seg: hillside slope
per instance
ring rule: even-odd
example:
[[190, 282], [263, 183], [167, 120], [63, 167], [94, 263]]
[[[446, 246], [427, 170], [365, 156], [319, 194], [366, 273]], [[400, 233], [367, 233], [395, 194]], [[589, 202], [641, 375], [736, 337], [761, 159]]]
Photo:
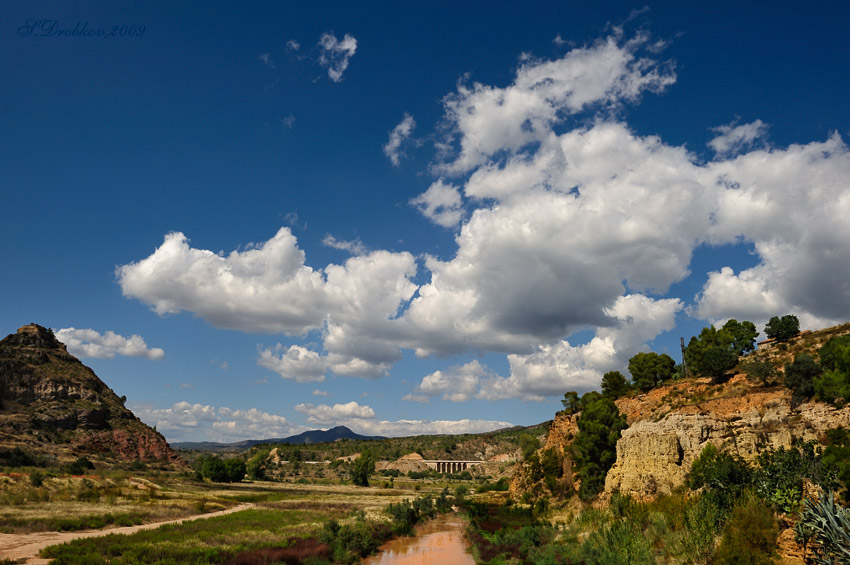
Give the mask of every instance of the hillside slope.
[[0, 448], [17, 448], [61, 462], [83, 455], [91, 454], [125, 461], [129, 460], [173, 462], [180, 459], [161, 435], [139, 420], [124, 404], [124, 399], [117, 396], [93, 371], [67, 352], [65, 345], [58, 341], [51, 330], [31, 323], [0, 341]]
[[[841, 426], [850, 429], [850, 405], [842, 408], [819, 402], [808, 402], [795, 406], [791, 401], [791, 391], [782, 385], [781, 369], [798, 354], [807, 352], [816, 358], [818, 349], [832, 337], [850, 333], [850, 323], [801, 335], [787, 344], [773, 344], [750, 355], [769, 360], [781, 373], [767, 386], [748, 379], [741, 371], [724, 384], [714, 384], [708, 378], [692, 378], [675, 381], [642, 394], [633, 394], [617, 400], [616, 405], [626, 417], [629, 427], [623, 431], [617, 445], [616, 461], [606, 476], [605, 492], [609, 494], [616, 491], [642, 499], [649, 499], [661, 494], [668, 494], [684, 482], [693, 462], [709, 443], [723, 450], [752, 462], [760, 451], [770, 448], [790, 447], [795, 441], [823, 440], [827, 430]], [[547, 440], [540, 453], [552, 448], [565, 456], [563, 462], [567, 487], [573, 487], [570, 446], [577, 433], [580, 414], [571, 416], [558, 413], [549, 430]], [[527, 466], [519, 463], [514, 474], [511, 490], [515, 497], [521, 496], [533, 487]]]

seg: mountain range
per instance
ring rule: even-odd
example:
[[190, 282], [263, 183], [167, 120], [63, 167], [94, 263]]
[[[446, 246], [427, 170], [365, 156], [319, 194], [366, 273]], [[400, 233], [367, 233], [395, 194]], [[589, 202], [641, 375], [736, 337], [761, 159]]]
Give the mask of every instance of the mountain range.
[[246, 440], [230, 443], [208, 442], [179, 442], [171, 444], [175, 449], [209, 451], [241, 451], [260, 444], [287, 444], [300, 445], [332, 442], [345, 439], [358, 440], [372, 440], [387, 439], [382, 436], [366, 436], [358, 434], [344, 426], [338, 426], [325, 430], [309, 430], [302, 433], [284, 438], [273, 438], [254, 440]]

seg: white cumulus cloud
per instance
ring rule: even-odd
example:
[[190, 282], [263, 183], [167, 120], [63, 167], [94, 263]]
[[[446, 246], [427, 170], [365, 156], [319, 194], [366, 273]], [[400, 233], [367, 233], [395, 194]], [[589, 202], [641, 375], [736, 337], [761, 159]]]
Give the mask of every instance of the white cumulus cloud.
[[270, 349], [261, 349], [257, 364], [278, 373], [282, 378], [302, 382], [319, 382], [324, 380], [328, 365], [326, 359], [316, 352], [301, 346], [295, 345], [286, 348], [278, 343], [274, 350]]
[[345, 71], [348, 67], [350, 58], [355, 54], [357, 47], [357, 40], [352, 36], [346, 33], [342, 40], [338, 40], [332, 33], [325, 33], [320, 36], [319, 45], [321, 52], [319, 59], [319, 64], [327, 69], [329, 78], [335, 82], [340, 82]]
[[330, 234], [326, 234], [322, 241], [322, 244], [328, 247], [348, 252], [354, 255], [361, 255], [366, 253], [367, 249], [364, 243], [358, 238], [351, 240], [339, 240]]
[[[477, 359], [465, 364], [451, 367], [445, 371], [439, 370], [424, 377], [417, 390], [427, 397], [442, 395], [443, 399], [455, 402], [464, 402], [480, 394], [480, 383], [483, 378], [491, 378], [495, 376], [491, 370], [483, 366]], [[407, 399], [415, 400], [419, 397], [415, 395]]]
[[160, 348], [149, 348], [143, 338], [135, 334], [129, 337], [125, 337], [112, 331], [107, 331], [102, 334], [92, 329], [79, 329], [71, 327], [58, 330], [55, 334], [57, 339], [66, 345], [70, 353], [78, 357], [106, 358], [110, 359], [118, 355], [140, 357], [155, 360], [163, 359], [165, 355], [164, 350]]
[[447, 183], [440, 179], [434, 183], [423, 193], [411, 200], [411, 204], [415, 206], [423, 215], [438, 225], [445, 227], [453, 227], [460, 223], [463, 216], [462, 199], [457, 186]]
[[[311, 268], [290, 230], [283, 228], [268, 242], [226, 255], [190, 246], [185, 236], [174, 232], [151, 256], [117, 269], [124, 296], [140, 299], [162, 315], [187, 310], [219, 327], [291, 335], [321, 333], [322, 349], [309, 357], [339, 375], [378, 377], [387, 374], [406, 348], [421, 356], [447, 356], [494, 351], [507, 354], [512, 373], [505, 377], [451, 367], [428, 376], [406, 399], [541, 398], [571, 389], [593, 388], [604, 371], [620, 367], [650, 340], [671, 329], [686, 304], [666, 293], [692, 274], [705, 282], [686, 312], [700, 319], [762, 319], [792, 311], [808, 324], [850, 320], [850, 150], [837, 132], [825, 140], [775, 147], [756, 144], [765, 137], [766, 123], [722, 126], [712, 144], [717, 156], [707, 163], [683, 146], [672, 145], [657, 136], [636, 134], [615, 110], [649, 92], [660, 93], [676, 81], [672, 66], [658, 57], [659, 43], [642, 34], [628, 39], [618, 30], [610, 36], [549, 61], [526, 56], [508, 86], [463, 82], [444, 100], [434, 170], [440, 177], [411, 203], [436, 224], [457, 229], [455, 253], [424, 257], [425, 275], [414, 283], [418, 265], [412, 253], [350, 249], [355, 255], [340, 265]], [[744, 243], [752, 248], [756, 266], [737, 271], [721, 264], [710, 273], [692, 273], [695, 248]], [[589, 329], [593, 335], [586, 344], [570, 343], [570, 336]], [[269, 361], [287, 362], [282, 352], [271, 352]]]
[[401, 149], [402, 144], [411, 136], [412, 132], [416, 125], [412, 116], [406, 113], [402, 120], [389, 134], [388, 142], [384, 145], [383, 149], [385, 154], [390, 160], [394, 166], [399, 166], [401, 157], [403, 153]]
[[335, 404], [332, 406], [325, 404], [314, 405], [309, 403], [305, 403], [299, 404], [294, 407], [296, 411], [306, 414], [309, 423], [319, 425], [337, 425], [336, 423], [342, 421], [348, 421], [352, 419], [370, 419], [375, 418], [375, 412], [370, 406], [362, 406], [354, 401], [344, 404]]
[[129, 407], [143, 422], [155, 427], [170, 441], [207, 441], [230, 442], [248, 439], [263, 439], [277, 437], [285, 437], [299, 433], [310, 428], [289, 423], [285, 417], [261, 411], [255, 408], [234, 410], [229, 408], [180, 401], [167, 408], [160, 408], [147, 404], [137, 404]]
[[638, 51], [647, 44], [649, 37], [641, 36], [626, 41], [618, 34], [598, 41], [593, 45], [571, 50], [564, 57], [554, 60], [527, 59], [517, 71], [514, 82], [506, 87], [496, 87], [479, 83], [458, 85], [457, 91], [444, 99], [447, 126], [451, 133], [447, 143], [451, 144], [454, 138], [459, 138], [460, 152], [453, 160], [441, 163], [435, 168], [443, 172], [462, 173], [482, 164], [502, 150], [516, 151], [531, 143], [543, 140], [551, 133], [553, 126], [571, 115], [593, 106], [603, 107], [636, 100], [643, 91], [661, 91], [676, 80], [672, 69], [652, 58], [639, 56]]
[[768, 126], [760, 120], [755, 120], [753, 123], [739, 125], [731, 124], [716, 127], [712, 129], [719, 134], [707, 144], [720, 156], [728, 156], [736, 154], [742, 151], [750, 149], [757, 140], [764, 137], [767, 133]]

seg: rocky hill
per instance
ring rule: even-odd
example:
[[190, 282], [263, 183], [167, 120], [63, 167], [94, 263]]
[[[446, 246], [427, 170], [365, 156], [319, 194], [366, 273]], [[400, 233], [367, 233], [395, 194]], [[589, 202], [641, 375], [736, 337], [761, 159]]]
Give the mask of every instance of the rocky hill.
[[61, 463], [83, 455], [99, 455], [106, 459], [172, 462], [179, 461], [178, 456], [169, 446], [163, 436], [139, 420], [124, 404], [124, 398], [116, 395], [93, 371], [67, 352], [65, 345], [58, 341], [51, 330], [31, 323], [0, 341], [0, 449], [19, 448]]
[[[641, 499], [650, 499], [662, 494], [668, 494], [684, 483], [693, 462], [709, 443], [722, 450], [752, 462], [761, 451], [770, 448], [790, 447], [795, 441], [823, 440], [827, 430], [841, 426], [850, 429], [850, 405], [842, 408], [819, 402], [791, 403], [791, 391], [782, 385], [781, 374], [767, 385], [749, 379], [740, 371], [724, 384], [714, 384], [707, 378], [682, 379], [641, 394], [635, 394], [616, 400], [616, 406], [626, 416], [628, 425], [617, 443], [616, 461], [605, 478], [605, 493], [620, 492]], [[804, 334], [788, 343], [770, 344], [749, 355], [768, 361], [779, 370], [798, 353], [817, 355], [817, 350], [832, 337], [850, 333], [850, 323]], [[578, 431], [579, 414], [569, 416], [559, 413], [550, 427], [546, 441], [539, 453], [551, 448], [564, 455], [564, 482], [568, 488], [573, 486], [570, 446]], [[518, 464], [510, 488], [516, 498], [533, 487], [527, 465]]]
[[382, 436], [366, 436], [355, 433], [345, 426], [338, 426], [325, 430], [309, 430], [295, 435], [282, 438], [272, 438], [253, 440], [246, 440], [230, 443], [208, 442], [179, 442], [172, 444], [175, 449], [206, 451], [242, 451], [258, 445], [267, 444], [282, 444], [305, 445], [332, 442], [346, 439], [363, 441], [388, 439]]

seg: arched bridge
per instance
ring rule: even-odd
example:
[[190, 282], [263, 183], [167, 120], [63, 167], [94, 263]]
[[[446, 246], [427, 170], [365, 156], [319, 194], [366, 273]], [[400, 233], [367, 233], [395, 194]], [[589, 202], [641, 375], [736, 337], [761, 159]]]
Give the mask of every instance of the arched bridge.
[[473, 466], [484, 463], [486, 461], [469, 461], [447, 460], [422, 460], [422, 463], [427, 464], [430, 468], [435, 470], [440, 473], [458, 473], [468, 469]]

